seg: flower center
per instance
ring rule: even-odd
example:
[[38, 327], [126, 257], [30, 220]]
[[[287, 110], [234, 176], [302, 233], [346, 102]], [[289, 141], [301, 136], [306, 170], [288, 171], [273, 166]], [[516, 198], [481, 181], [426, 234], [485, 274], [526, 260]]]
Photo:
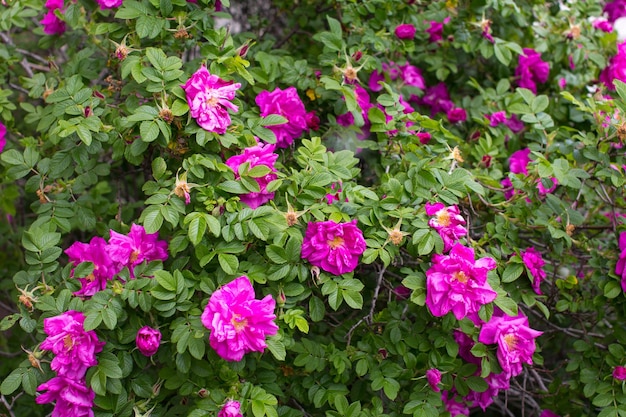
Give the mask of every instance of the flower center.
[[209, 93], [209, 98], [207, 98], [206, 103], [206, 105], [210, 107], [214, 107], [218, 104], [219, 100], [219, 98], [210, 94]]
[[70, 349], [74, 346], [74, 342], [71, 336], [72, 335], [66, 335], [63, 339], [63, 343], [65, 348], [69, 350]]
[[93, 272], [91, 273], [84, 278], [88, 281], [91, 282], [95, 281], [95, 276]]
[[453, 278], [458, 281], [465, 284], [469, 280], [469, 276], [462, 271], [458, 271], [453, 273]]
[[129, 262], [133, 263], [136, 262], [140, 254], [140, 251], [136, 249], [132, 251], [129, 258]]
[[451, 218], [450, 214], [447, 209], [442, 209], [436, 213], [437, 218], [437, 222], [442, 226], [446, 227], [450, 226], [451, 222]]
[[344, 241], [343, 237], [337, 236], [327, 242], [331, 249], [335, 249], [343, 245]]
[[233, 316], [231, 319], [231, 323], [235, 329], [237, 333], [243, 330], [247, 327], [248, 323], [247, 322], [247, 318], [243, 318], [238, 314], [233, 314]]
[[503, 338], [510, 351], [515, 350], [517, 346], [518, 342], [518, 339], [516, 335], [512, 333], [508, 333], [510, 334], [506, 334]]

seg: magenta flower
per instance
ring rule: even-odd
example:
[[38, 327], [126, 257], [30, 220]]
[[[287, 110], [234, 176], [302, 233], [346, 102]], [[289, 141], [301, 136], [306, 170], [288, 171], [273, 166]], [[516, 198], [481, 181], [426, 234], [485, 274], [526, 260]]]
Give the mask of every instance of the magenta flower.
[[612, 374], [613, 378], [619, 381], [623, 381], [626, 380], [626, 367], [620, 366], [616, 366], [614, 369]]
[[524, 128], [524, 123], [520, 120], [519, 120], [515, 114], [514, 114], [504, 121], [504, 123], [513, 133], [517, 133], [521, 132]]
[[549, 64], [541, 60], [541, 54], [530, 48], [523, 48], [523, 54], [519, 56], [518, 65], [515, 71], [515, 76], [519, 77], [518, 82], [519, 87], [530, 89], [533, 93], [537, 94], [537, 83], [545, 83], [548, 79], [550, 68]]
[[613, 31], [613, 25], [608, 21], [606, 19], [598, 18], [593, 21], [592, 26], [596, 29], [598, 29], [604, 32], [609, 33]]
[[541, 295], [540, 285], [542, 281], [546, 278], [546, 273], [543, 268], [545, 263], [540, 252], [533, 247], [531, 247], [519, 253], [521, 257], [532, 278], [532, 287], [536, 294]]
[[153, 355], [158, 351], [162, 337], [161, 332], [157, 329], [152, 328], [148, 326], [145, 326], [138, 330], [136, 337], [136, 345], [139, 351], [145, 356], [149, 357]]
[[609, 64], [601, 72], [599, 76], [599, 80], [604, 83], [609, 91], [614, 91], [615, 89], [613, 82], [615, 79], [626, 82], [626, 41], [617, 45], [617, 54], [609, 59]]
[[474, 250], [457, 243], [447, 255], [434, 254], [432, 258], [432, 265], [426, 273], [427, 280], [426, 285], [426, 305], [434, 316], [441, 317], [450, 312], [459, 320], [478, 311], [482, 305], [492, 302], [496, 298], [497, 294], [490, 286], [487, 280], [488, 271], [497, 267], [494, 259], [487, 257], [475, 260]]
[[540, 179], [537, 180], [537, 187], [539, 195], [544, 195], [550, 193], [552, 193], [556, 188], [558, 184], [558, 180], [553, 177], [546, 180], [551, 181], [552, 185], [547, 188], [544, 185], [542, 180]]
[[540, 415], [539, 417], [560, 417], [559, 415], [555, 413], [550, 410], [543, 410]]
[[42, 384], [37, 387], [37, 391], [48, 391], [36, 397], [36, 404], [43, 404], [57, 401], [51, 415], [53, 417], [93, 417], [95, 413], [91, 410], [94, 404], [95, 393], [91, 388], [86, 386], [84, 379], [76, 380], [61, 376], [57, 376]]
[[107, 250], [111, 259], [118, 264], [120, 268], [127, 267], [129, 268], [131, 278], [134, 278], [134, 267], [144, 262], [149, 262], [157, 260], [165, 261], [168, 257], [167, 251], [168, 245], [166, 241], [158, 240], [158, 232], [147, 234], [143, 226], [132, 224], [128, 235], [123, 235], [112, 230], [110, 232], [109, 245]]
[[275, 301], [270, 294], [261, 300], [256, 300], [254, 290], [247, 276], [241, 276], [213, 292], [201, 317], [202, 323], [211, 331], [209, 341], [212, 348], [224, 359], [228, 361], [240, 361], [247, 352], [263, 352], [267, 346], [265, 341], [266, 337], [277, 333], [278, 327], [275, 323], [276, 316], [274, 313]]
[[622, 288], [626, 293], [626, 231], [620, 232], [619, 241], [619, 248], [620, 252], [619, 257], [615, 269], [615, 273], [621, 277], [621, 284]]
[[407, 40], [414, 39], [416, 31], [416, 29], [414, 25], [410, 24], [401, 24], [396, 27], [394, 32], [397, 38], [400, 39]]
[[84, 297], [91, 297], [97, 292], [106, 288], [107, 281], [112, 280], [115, 275], [122, 269], [116, 265], [110, 257], [108, 251], [108, 246], [105, 240], [100, 237], [93, 237], [89, 244], [78, 242], [73, 243], [65, 252], [68, 256], [70, 261], [75, 266], [83, 262], [91, 262], [95, 265], [93, 271], [86, 277], [79, 277], [78, 279], [83, 288], [73, 294]]
[[438, 369], [434, 368], [433, 368], [426, 371], [426, 376], [428, 383], [433, 391], [438, 392], [442, 391], [438, 385], [441, 381], [441, 373]]
[[337, 223], [333, 221], [309, 222], [307, 228], [302, 246], [301, 255], [303, 259], [307, 259], [311, 264], [320, 268], [327, 272], [336, 275], [352, 272], [358, 265], [359, 256], [366, 250], [366, 244], [362, 233], [357, 226], [357, 219], [347, 223]]
[[0, 151], [1, 153], [6, 145], [6, 136], [7, 130], [5, 125], [1, 122], [0, 123]]
[[320, 124], [320, 118], [317, 116], [315, 111], [313, 110], [314, 111], [307, 112], [305, 116], [305, 119], [307, 124], [307, 128], [315, 131], [319, 130]]
[[500, 182], [503, 188], [503, 191], [505, 199], [508, 200], [512, 198], [515, 195], [516, 191], [513, 186], [511, 181], [509, 177], [502, 179]]
[[449, 22], [451, 18], [447, 17], [441, 22], [433, 21], [429, 21], [429, 28], [425, 30], [429, 35], [429, 41], [432, 43], [438, 42], [442, 40], [443, 30], [443, 26]]
[[[446, 85], [442, 82], [433, 87], [429, 87], [425, 90], [425, 94], [422, 98], [418, 100], [419, 104], [427, 106], [431, 108], [431, 116], [441, 112], [446, 113], [455, 107], [453, 102], [451, 101]], [[413, 95], [411, 99], [416, 98]]]
[[488, 389], [483, 392], [479, 392], [471, 391], [465, 398], [466, 402], [480, 407], [484, 412], [490, 406], [497, 397], [500, 390], [508, 390], [510, 387], [510, 378], [505, 373], [495, 374], [491, 373], [484, 379], [488, 384]]
[[393, 294], [395, 295], [395, 299], [398, 301], [402, 300], [406, 300], [410, 298], [412, 291], [408, 288], [401, 284], [393, 288]]
[[382, 90], [383, 88], [382, 84], [379, 83], [384, 82], [385, 82], [385, 77], [383, 72], [379, 72], [375, 70], [370, 74], [370, 76], [368, 82], [368, 86], [371, 92], [378, 92]]
[[448, 252], [458, 240], [467, 234], [466, 224], [465, 220], [460, 214], [458, 207], [455, 205], [447, 207], [442, 203], [426, 203], [425, 208], [426, 214], [430, 216], [436, 216], [429, 220], [429, 225], [438, 231], [444, 243], [444, 252]]
[[204, 64], [189, 78], [185, 84], [181, 86], [185, 91], [188, 104], [190, 108], [190, 114], [197, 122], [199, 126], [208, 131], [223, 134], [231, 123], [231, 119], [227, 109], [237, 112], [239, 108], [231, 102], [235, 98], [236, 90], [240, 88], [241, 84], [230, 81], [226, 81], [215, 75], [210, 74]]
[[85, 317], [83, 313], [71, 310], [60, 315], [44, 319], [44, 331], [48, 336], [41, 344], [41, 349], [52, 351], [56, 355], [51, 364], [51, 369], [57, 372], [59, 376], [77, 380], [83, 378], [88, 368], [97, 365], [96, 354], [101, 352], [105, 343], [99, 341], [95, 331], [84, 331], [84, 324]]
[[626, 0], [614, 0], [605, 4], [602, 12], [607, 13], [609, 21], [613, 24], [618, 18], [626, 16]]
[[432, 137], [430, 133], [428, 132], [420, 132], [416, 133], [416, 135], [418, 138], [421, 144], [428, 144]]
[[521, 313], [516, 317], [511, 317], [503, 313], [496, 310], [490, 321], [483, 325], [480, 331], [478, 341], [487, 344], [497, 344], [497, 358], [505, 374], [512, 377], [520, 374], [522, 370], [522, 363], [532, 365], [532, 356], [535, 350], [535, 339], [543, 333], [532, 329], [528, 325], [528, 319]]
[[331, 205], [334, 201], [338, 201], [341, 199], [339, 198], [341, 191], [342, 193], [341, 185], [331, 184], [330, 189], [331, 187], [331, 193], [326, 194], [325, 199], [326, 197], [327, 204]]
[[219, 412], [217, 417], [243, 417], [240, 410], [240, 402], [232, 400], [228, 400]]
[[454, 330], [453, 337], [455, 341], [459, 346], [459, 356], [467, 362], [472, 363], [478, 366], [481, 364], [481, 359], [475, 356], [470, 352], [475, 343], [468, 335], [459, 330]]
[[469, 409], [465, 402], [459, 402], [454, 392], [444, 391], [442, 393], [442, 400], [446, 411], [450, 413], [450, 417], [465, 416], [469, 416]]
[[276, 171], [274, 164], [279, 156], [273, 152], [277, 144], [266, 144], [260, 143], [255, 146], [244, 149], [242, 154], [230, 157], [225, 163], [235, 172], [235, 177], [239, 179], [239, 169], [240, 165], [247, 162], [250, 168], [257, 166], [265, 166], [269, 168], [270, 172], [260, 177], [253, 178], [260, 187], [260, 192], [252, 192], [240, 196], [241, 201], [249, 206], [250, 208], [255, 209], [274, 198], [274, 192], [267, 192], [267, 185], [272, 181], [277, 179]]
[[528, 169], [527, 167], [530, 162], [530, 157], [529, 159], [530, 152], [530, 148], [524, 148], [513, 153], [509, 158], [509, 169], [511, 173], [517, 174], [521, 174], [528, 175]]
[[490, 122], [489, 126], [492, 127], [496, 127], [500, 124], [504, 123], [506, 120], [506, 112], [504, 111], [500, 111], [490, 114], [485, 114], [485, 116]]
[[48, 10], [47, 14], [44, 17], [40, 22], [43, 26], [43, 30], [45, 34], [52, 35], [57, 35], [63, 34], [66, 30], [66, 25], [64, 21], [57, 17], [57, 15], [53, 12], [58, 9], [62, 12], [64, 11], [64, 0], [46, 0], [45, 6]]
[[[368, 93], [364, 88], [357, 84], [354, 89], [357, 105], [361, 110], [361, 114], [366, 125], [369, 123], [368, 116], [368, 110], [374, 106], [370, 101], [370, 98]], [[354, 118], [353, 113], [349, 112], [344, 114], [337, 116], [337, 121], [340, 125], [345, 126], [350, 126], [354, 125]]]
[[307, 129], [306, 112], [304, 105], [295, 87], [290, 87], [284, 90], [277, 88], [272, 92], [266, 91], [262, 91], [255, 99], [256, 104], [260, 107], [260, 116], [265, 117], [271, 114], [281, 115], [287, 119], [286, 123], [267, 127], [275, 134], [277, 139], [276, 146], [279, 148], [286, 148]]
[[426, 85], [421, 71], [420, 69], [408, 63], [400, 67], [399, 65], [400, 75], [405, 85], [407, 85], [421, 89], [425, 89]]
[[447, 111], [447, 116], [450, 123], [455, 124], [461, 122], [465, 122], [467, 119], [467, 114], [465, 109], [459, 107], [455, 107]]
[[123, 2], [123, 0], [97, 0], [97, 2], [102, 10], [116, 8], [121, 6]]

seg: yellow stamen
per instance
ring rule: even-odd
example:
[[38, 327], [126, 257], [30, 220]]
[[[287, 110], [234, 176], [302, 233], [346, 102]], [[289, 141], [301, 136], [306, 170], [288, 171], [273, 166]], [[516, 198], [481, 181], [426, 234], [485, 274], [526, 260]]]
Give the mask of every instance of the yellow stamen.
[[133, 250], [131, 254], [129, 260], [132, 263], [136, 262], [138, 258], [140, 253], [139, 250]]
[[518, 342], [518, 337], [514, 334], [511, 333], [507, 334], [503, 337], [504, 341], [510, 350], [515, 350], [517, 346]]
[[450, 226], [451, 222], [451, 216], [447, 209], [443, 209], [441, 210], [440, 210], [436, 213], [437, 219], [438, 224], [442, 226], [446, 227]]
[[343, 245], [344, 241], [343, 237], [337, 236], [331, 240], [327, 241], [327, 242], [331, 249], [335, 249]]
[[206, 100], [207, 107], [208, 106], [213, 107], [217, 105], [219, 100], [217, 97], [211, 97]]
[[237, 314], [233, 314], [233, 316], [231, 319], [231, 323], [235, 329], [236, 332], [239, 332], [246, 328], [248, 323], [246, 318], [241, 318], [241, 316]]
[[462, 271], [458, 271], [453, 273], [453, 278], [458, 281], [465, 284], [469, 280], [469, 276], [467, 275]]
[[64, 347], [67, 349], [71, 349], [74, 345], [74, 343], [72, 338], [70, 335], [66, 335], [63, 339]]

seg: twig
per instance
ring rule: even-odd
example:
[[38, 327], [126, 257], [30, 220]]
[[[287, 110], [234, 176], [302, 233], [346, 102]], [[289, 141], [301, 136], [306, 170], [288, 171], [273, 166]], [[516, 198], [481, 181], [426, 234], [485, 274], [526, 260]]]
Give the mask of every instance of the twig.
[[0, 402], [4, 405], [8, 412], [10, 417], [16, 417], [12, 410], [14, 401], [22, 394], [20, 393], [15, 397], [11, 403], [10, 405], [3, 394], [0, 397]]
[[539, 386], [543, 391], [548, 392], [548, 390], [545, 385], [542, 378], [534, 368], [527, 368], [528, 370], [528, 372], [532, 373], [535, 379]]
[[372, 299], [370, 310], [368, 315], [364, 319], [371, 325], [373, 321], [373, 317], [376, 305], [383, 279], [386, 268], [385, 266], [381, 266], [379, 272], [377, 282]]

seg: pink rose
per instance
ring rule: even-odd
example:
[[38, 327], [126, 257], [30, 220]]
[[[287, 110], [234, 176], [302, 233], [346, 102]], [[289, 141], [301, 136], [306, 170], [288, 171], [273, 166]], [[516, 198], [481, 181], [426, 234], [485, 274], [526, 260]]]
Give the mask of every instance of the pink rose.
[[162, 337], [161, 332], [157, 329], [152, 328], [148, 326], [145, 326], [138, 330], [136, 337], [136, 345], [138, 349], [143, 355], [148, 357], [154, 355], [158, 351]]

